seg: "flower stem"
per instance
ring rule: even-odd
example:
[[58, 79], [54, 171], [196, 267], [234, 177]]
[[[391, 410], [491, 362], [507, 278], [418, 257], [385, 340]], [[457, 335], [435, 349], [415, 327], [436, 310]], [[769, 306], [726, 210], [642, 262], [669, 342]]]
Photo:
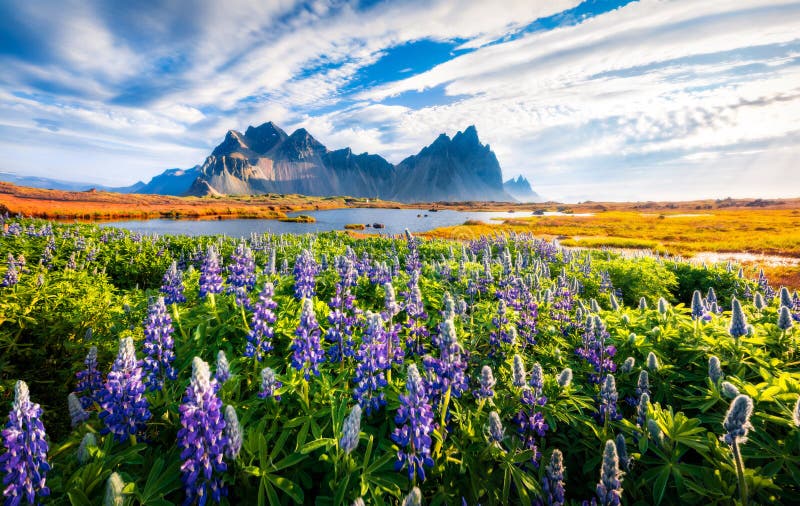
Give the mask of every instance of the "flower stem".
[[742, 506], [747, 506], [748, 500], [748, 491], [744, 473], [744, 466], [739, 448], [738, 441], [735, 441], [732, 447], [738, 478], [741, 502]]

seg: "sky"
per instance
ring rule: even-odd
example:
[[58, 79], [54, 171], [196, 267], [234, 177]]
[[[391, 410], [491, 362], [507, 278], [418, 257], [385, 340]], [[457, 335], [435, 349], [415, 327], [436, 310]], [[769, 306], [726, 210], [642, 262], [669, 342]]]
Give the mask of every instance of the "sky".
[[541, 196], [566, 202], [589, 200], [680, 200], [733, 197], [800, 197], [800, 1], [769, 0], [558, 0], [256, 1], [3, 0], [0, 11], [0, 171], [120, 186], [151, 178], [169, 168], [199, 165], [229, 130], [273, 121], [289, 132], [303, 126], [326, 146], [380, 154], [395, 163], [429, 145], [441, 132], [452, 135], [471, 124], [496, 153], [506, 178], [524, 175]]

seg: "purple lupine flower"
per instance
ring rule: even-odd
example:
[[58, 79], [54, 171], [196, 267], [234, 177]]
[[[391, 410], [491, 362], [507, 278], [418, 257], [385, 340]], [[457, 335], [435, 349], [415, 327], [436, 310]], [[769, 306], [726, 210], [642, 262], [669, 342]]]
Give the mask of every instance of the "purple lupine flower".
[[382, 390], [387, 384], [386, 373], [390, 366], [385, 343], [386, 335], [381, 314], [367, 313], [367, 326], [362, 338], [362, 343], [356, 353], [357, 362], [354, 380], [355, 385], [353, 397], [368, 415], [377, 410], [386, 403], [385, 396]]
[[145, 357], [142, 363], [144, 375], [144, 382], [147, 389], [151, 391], [162, 390], [166, 379], [175, 380], [178, 375], [172, 364], [175, 358], [173, 348], [174, 344], [172, 336], [174, 331], [171, 318], [167, 312], [164, 298], [160, 297], [150, 307], [144, 323], [144, 333], [145, 337], [143, 347]]
[[13, 255], [9, 252], [8, 257], [7, 265], [8, 264], [7, 270], [1, 283], [0, 282], [0, 286], [6, 287], [10, 287], [15, 285], [18, 283], [19, 273], [17, 268], [17, 264], [15, 260]]
[[557, 382], [560, 388], [565, 388], [571, 384], [573, 377], [573, 373], [571, 369], [567, 367], [562, 370], [558, 377]]
[[223, 291], [220, 262], [219, 255], [214, 247], [209, 245], [201, 267], [201, 272], [199, 282], [199, 294], [200, 298], [204, 298], [209, 294], [217, 294]]
[[493, 443], [500, 443], [505, 437], [505, 430], [502, 424], [502, 422], [497, 412], [492, 410], [489, 415], [489, 422], [487, 430], [488, 434], [489, 441]]
[[599, 499], [600, 506], [619, 506], [622, 492], [622, 477], [624, 473], [620, 469], [616, 445], [613, 440], [608, 440], [605, 445], [603, 456], [600, 481], [598, 483], [596, 491]]
[[362, 410], [360, 404], [355, 404], [352, 408], [347, 418], [345, 419], [342, 430], [342, 435], [339, 441], [340, 448], [347, 454], [351, 453], [358, 446], [361, 424]]
[[749, 396], [741, 394], [737, 396], [732, 402], [723, 422], [723, 426], [727, 433], [719, 439], [732, 446], [739, 443], [745, 443], [747, 440], [747, 434], [753, 427], [750, 423], [750, 419], [753, 409], [753, 401]]
[[295, 281], [295, 296], [299, 299], [307, 299], [313, 297], [315, 293], [316, 277], [320, 269], [312, 253], [308, 250], [304, 250], [297, 256], [293, 272]]
[[716, 385], [724, 376], [719, 358], [715, 356], [709, 357], [708, 371], [708, 375], [711, 380]]
[[91, 432], [87, 432], [82, 439], [79, 445], [76, 456], [79, 464], [83, 465], [88, 462], [91, 457], [90, 450], [92, 448], [97, 448], [97, 442], [95, 434]]
[[145, 387], [142, 381], [142, 369], [135, 356], [135, 350], [132, 337], [120, 338], [119, 351], [111, 370], [108, 374], [104, 388], [99, 394], [99, 403], [102, 409], [98, 417], [106, 423], [101, 433], [112, 433], [117, 441], [122, 441], [129, 437], [133, 437], [144, 431], [146, 422], [151, 416], [147, 399], [144, 395]]
[[641, 396], [644, 392], [650, 394], [649, 385], [649, 376], [647, 370], [641, 370], [638, 378], [636, 390], [636, 396]]
[[95, 403], [99, 403], [99, 393], [104, 389], [102, 375], [97, 367], [97, 350], [96, 346], [92, 346], [87, 354], [85, 361], [86, 369], [79, 371], [76, 375], [78, 381], [75, 392], [84, 394], [80, 399], [82, 405], [84, 409], [88, 408]]
[[535, 396], [541, 396], [544, 385], [544, 374], [541, 365], [537, 362], [532, 366], [531, 375], [529, 383]]
[[232, 461], [236, 459], [240, 452], [242, 444], [242, 430], [234, 407], [226, 404], [224, 414], [225, 425], [224, 434], [227, 441], [224, 453], [225, 457]]
[[616, 351], [616, 347], [612, 345], [605, 345], [610, 336], [602, 320], [598, 316], [590, 317], [586, 321], [582, 338], [582, 346], [576, 350], [576, 354], [594, 367], [594, 373], [589, 374], [589, 381], [596, 384], [600, 382], [602, 377], [608, 373], [616, 371], [616, 365], [613, 361]]
[[38, 498], [49, 496], [50, 491], [46, 484], [46, 474], [51, 469], [46, 459], [48, 450], [45, 431], [41, 421], [42, 411], [39, 404], [31, 402], [27, 385], [24, 381], [17, 381], [15, 388], [15, 397], [8, 416], [9, 420], [1, 433], [5, 451], [0, 457], [0, 467], [3, 477], [5, 504], [15, 506], [25, 501], [29, 504], [38, 504]]
[[646, 423], [647, 417], [647, 411], [649, 406], [650, 400], [649, 394], [647, 392], [643, 392], [637, 402], [637, 427], [644, 428]]
[[408, 253], [405, 259], [405, 270], [409, 275], [413, 272], [418, 272], [422, 266], [419, 255], [418, 244], [418, 240], [406, 229], [405, 231], [407, 247], [408, 247]]
[[778, 318], [777, 325], [780, 330], [785, 331], [789, 330], [793, 325], [793, 321], [791, 313], [789, 307], [783, 305], [780, 309]]
[[173, 261], [167, 271], [165, 272], [160, 290], [164, 295], [165, 304], [181, 303], [186, 301], [186, 298], [184, 294], [183, 277], [182, 271], [178, 269], [177, 262]]
[[449, 317], [440, 324], [440, 334], [438, 339], [439, 357], [426, 356], [423, 361], [432, 379], [428, 382], [429, 389], [428, 393], [434, 405], [438, 405], [440, 399], [450, 390], [451, 396], [458, 398], [469, 388], [468, 381], [466, 374], [467, 364], [466, 353], [458, 341], [452, 313]]
[[244, 356], [249, 357], [255, 357], [257, 361], [263, 360], [263, 356], [268, 353], [273, 349], [272, 340], [274, 333], [272, 326], [277, 320], [274, 310], [277, 308], [277, 304], [272, 298], [274, 294], [274, 288], [272, 282], [266, 282], [255, 305], [254, 313], [250, 325], [250, 331], [247, 336], [247, 344], [244, 352]]
[[404, 499], [401, 506], [422, 506], [422, 496], [421, 492], [419, 488], [415, 486], [412, 489]]
[[615, 378], [612, 374], [608, 374], [605, 379], [601, 387], [598, 402], [598, 412], [594, 415], [599, 425], [603, 425], [608, 422], [613, 421], [617, 421], [622, 418], [622, 414], [617, 411], [617, 406], [618, 394], [616, 388]]
[[67, 398], [68, 410], [71, 422], [71, 427], [74, 428], [89, 419], [89, 414], [84, 409], [79, 399], [74, 393], [70, 393]]
[[409, 282], [407, 283], [408, 291], [404, 293], [405, 297], [405, 302], [404, 307], [407, 317], [406, 322], [402, 325], [407, 329], [406, 346], [406, 350], [409, 355], [421, 355], [424, 351], [423, 340], [429, 336], [429, 332], [425, 323], [428, 317], [425, 311], [421, 291], [419, 287], [419, 271], [416, 270], [411, 273]]
[[563, 457], [562, 452], [557, 449], [553, 449], [549, 463], [545, 468], [545, 473], [542, 478], [543, 502], [545, 506], [562, 506], [565, 502], [564, 472]]
[[292, 366], [298, 371], [302, 371], [306, 380], [310, 378], [311, 372], [315, 375], [319, 375], [318, 365], [325, 361], [325, 354], [320, 342], [320, 330], [313, 307], [313, 303], [311, 299], [306, 298], [302, 300], [302, 307], [299, 324], [295, 332], [295, 338], [290, 348], [293, 352], [292, 361]]
[[521, 356], [516, 353], [513, 358], [512, 381], [513, 386], [521, 388], [525, 386], [527, 382], [527, 371], [526, 373], [524, 362]]
[[228, 360], [224, 350], [219, 350], [217, 356], [216, 366], [215, 371], [215, 378], [220, 386], [226, 382], [227, 382], [230, 377], [230, 368]]
[[408, 394], [400, 395], [400, 405], [394, 421], [398, 426], [394, 431], [391, 438], [400, 448], [395, 466], [396, 471], [407, 467], [409, 480], [413, 482], [418, 475], [421, 482], [425, 480], [425, 467], [432, 467], [434, 462], [431, 456], [431, 433], [433, 429], [433, 414], [423, 380], [419, 373], [415, 364], [411, 363], [408, 367], [407, 380], [406, 385]]
[[228, 276], [227, 280], [229, 293], [233, 293], [237, 304], [246, 308], [250, 309], [249, 291], [253, 289], [256, 281], [254, 256], [252, 250], [241, 241], [231, 255], [231, 264], [228, 268]]
[[747, 335], [747, 321], [740, 303], [735, 297], [732, 302], [732, 314], [731, 323], [729, 329], [729, 333], [733, 338], [737, 340], [743, 336]]
[[481, 370], [481, 375], [479, 380], [480, 388], [473, 391], [473, 395], [478, 399], [484, 399], [494, 396], [493, 386], [497, 383], [493, 375], [491, 367], [487, 365], [484, 365]]
[[209, 367], [201, 358], [195, 357], [192, 364], [192, 377], [180, 408], [180, 419], [182, 427], [177, 434], [178, 444], [182, 451], [180, 457], [183, 461], [181, 468], [186, 497], [184, 504], [189, 505], [196, 500], [203, 505], [209, 497], [218, 504], [222, 496], [227, 494], [226, 488], [222, 480], [222, 474], [228, 469], [223, 459], [228, 442], [224, 434], [226, 425], [222, 412], [222, 402], [217, 396], [216, 380], [211, 378]]
[[660, 365], [657, 357], [652, 351], [648, 353], [648, 354], [646, 362], [647, 368], [653, 371], [655, 371], [659, 369]]
[[691, 314], [693, 320], [701, 319], [706, 320], [707, 312], [705, 305], [703, 302], [702, 296], [699, 290], [695, 290], [693, 294], [692, 302], [691, 307], [692, 312]]
[[353, 262], [346, 257], [336, 257], [336, 268], [339, 274], [339, 279], [336, 285], [336, 293], [329, 303], [330, 311], [328, 318], [330, 326], [325, 335], [325, 340], [333, 344], [327, 349], [332, 364], [354, 355], [353, 328], [357, 322], [356, 315], [357, 310], [354, 305], [355, 298], [351, 291], [351, 287], [355, 285], [357, 277]]
[[394, 288], [391, 282], [391, 277], [383, 286], [385, 292], [384, 301], [384, 311], [381, 315], [387, 323], [386, 338], [387, 356], [391, 362], [398, 364], [402, 364], [404, 359], [404, 351], [400, 345], [399, 334], [401, 325], [394, 322], [394, 317], [401, 311], [401, 307], [397, 302]]
[[281, 401], [281, 396], [276, 394], [276, 391], [283, 386], [282, 382], [278, 381], [272, 368], [267, 367], [261, 370], [261, 374], [262, 382], [260, 391], [257, 396], [263, 399], [272, 398], [277, 401]]
[[502, 352], [501, 348], [502, 344], [513, 344], [513, 335], [510, 331], [509, 324], [509, 320], [507, 316], [507, 307], [505, 301], [501, 300], [498, 303], [497, 313], [492, 319], [492, 323], [494, 328], [489, 335], [489, 342], [490, 348], [489, 357], [502, 356]]
[[517, 425], [517, 430], [525, 448], [534, 452], [531, 458], [531, 463], [538, 467], [538, 462], [541, 456], [537, 444], [537, 437], [544, 437], [549, 427], [545, 421], [543, 413], [536, 406], [543, 406], [547, 401], [546, 397], [538, 395], [529, 386], [525, 385], [522, 390], [522, 401], [523, 407], [515, 416], [514, 420]]
[[521, 340], [523, 349], [528, 345], [532, 346], [536, 344], [538, 309], [538, 303], [530, 296], [528, 301], [522, 304], [519, 314], [519, 319], [516, 325], [518, 335]]

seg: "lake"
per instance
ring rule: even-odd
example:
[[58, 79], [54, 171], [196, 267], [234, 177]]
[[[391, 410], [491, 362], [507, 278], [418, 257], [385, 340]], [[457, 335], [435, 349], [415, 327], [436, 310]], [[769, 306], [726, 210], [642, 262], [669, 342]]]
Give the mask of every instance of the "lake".
[[[346, 224], [383, 224], [386, 228], [376, 229], [371, 227], [359, 232], [381, 234], [401, 234], [406, 228], [413, 232], [422, 232], [437, 228], [462, 224], [468, 220], [489, 222], [496, 219], [532, 216], [532, 212], [528, 211], [510, 213], [506, 212], [465, 211], [443, 210], [436, 212], [419, 209], [348, 208], [342, 209], [288, 213], [289, 217], [304, 215], [314, 216], [316, 223], [297, 223], [258, 219], [192, 220], [159, 219], [118, 221], [101, 223], [100, 226], [121, 228], [140, 233], [166, 235], [211, 235], [222, 234], [233, 237], [247, 237], [252, 233], [271, 233], [276, 234], [289, 233], [300, 234], [304, 233], [343, 230]], [[544, 215], [562, 215], [563, 213], [548, 212]]]

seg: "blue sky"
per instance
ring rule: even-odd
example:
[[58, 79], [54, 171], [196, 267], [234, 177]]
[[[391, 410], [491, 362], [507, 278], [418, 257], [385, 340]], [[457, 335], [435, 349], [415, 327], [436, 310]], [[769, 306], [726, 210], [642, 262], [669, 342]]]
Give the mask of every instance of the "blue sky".
[[452, 134], [473, 123], [498, 156], [506, 178], [522, 174], [546, 197], [567, 201], [800, 196], [800, 1], [758, 0], [641, 0], [409, 1], [146, 1], [72, 0], [31, 2], [8, 0], [0, 3], [0, 171], [121, 186], [152, 177], [170, 167], [189, 167], [202, 162], [227, 131], [272, 120], [289, 131], [303, 126], [327, 146], [379, 153], [395, 163], [433, 141], [440, 132]]

